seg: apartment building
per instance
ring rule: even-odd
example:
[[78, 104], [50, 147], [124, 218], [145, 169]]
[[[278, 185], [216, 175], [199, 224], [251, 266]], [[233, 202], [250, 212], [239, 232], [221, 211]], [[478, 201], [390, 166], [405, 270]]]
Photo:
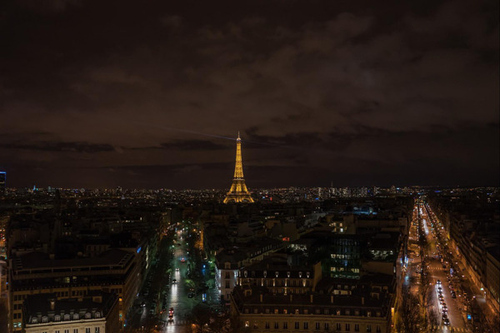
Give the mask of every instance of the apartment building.
[[58, 300], [55, 294], [40, 294], [28, 296], [24, 303], [23, 310], [23, 332], [28, 333], [110, 333], [119, 332], [120, 329], [118, 305], [118, 295], [98, 291], [84, 297]]
[[79, 298], [84, 297], [96, 291], [103, 291], [116, 294], [118, 298], [118, 310], [120, 322], [123, 323], [128, 310], [132, 305], [140, 284], [140, 270], [135, 259], [135, 253], [118, 249], [112, 249], [105, 252], [100, 257], [90, 258], [64, 259], [60, 260], [50, 259], [46, 253], [29, 253], [21, 257], [10, 259], [9, 293], [10, 325], [14, 331], [21, 331], [23, 319], [23, 303], [29, 296], [39, 294], [54, 293], [57, 299]]

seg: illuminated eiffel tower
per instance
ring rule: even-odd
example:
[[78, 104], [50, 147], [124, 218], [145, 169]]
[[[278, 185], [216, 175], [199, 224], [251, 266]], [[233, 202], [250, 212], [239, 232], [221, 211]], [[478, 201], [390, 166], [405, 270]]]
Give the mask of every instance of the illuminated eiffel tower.
[[247, 203], [253, 203], [254, 201], [251, 196], [245, 184], [243, 172], [242, 160], [241, 149], [241, 139], [238, 131], [238, 137], [236, 141], [236, 158], [234, 176], [232, 184], [230, 189], [225, 198], [223, 202], [228, 203], [234, 202], [238, 203], [242, 202]]

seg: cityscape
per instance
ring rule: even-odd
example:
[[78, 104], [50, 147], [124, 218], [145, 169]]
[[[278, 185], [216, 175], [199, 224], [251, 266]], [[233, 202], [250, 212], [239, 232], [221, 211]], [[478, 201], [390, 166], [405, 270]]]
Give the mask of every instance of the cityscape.
[[271, 0], [159, 1], [12, 0], [0, 6], [0, 138], [0, 333], [421, 333], [500, 333], [500, 205], [499, 42], [498, 1], [433, 1], [403, 2]]
[[192, 191], [107, 189], [103, 190], [36, 188], [21, 190], [6, 188], [6, 172], [1, 173], [2, 197], [0, 235], [2, 314], [3, 331], [23, 332], [266, 332], [271, 330], [281, 332], [323, 331], [342, 332], [497, 332], [499, 327], [500, 274], [499, 223], [500, 187], [456, 188], [391, 187], [387, 188], [287, 188], [254, 191], [254, 199], [246, 186], [243, 171], [242, 144], [238, 134], [234, 177], [229, 191], [205, 190]]

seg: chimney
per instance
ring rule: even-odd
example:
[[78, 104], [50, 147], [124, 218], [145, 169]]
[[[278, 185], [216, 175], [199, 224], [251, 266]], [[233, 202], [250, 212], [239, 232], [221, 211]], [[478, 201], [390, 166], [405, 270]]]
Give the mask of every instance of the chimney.
[[365, 304], [364, 299], [364, 297], [361, 297], [361, 304], [364, 305]]
[[55, 309], [55, 299], [50, 299], [50, 310], [54, 311]]
[[334, 297], [335, 296], [331, 295], [331, 304], [335, 303], [334, 302]]
[[260, 294], [260, 301], [262, 304], [263, 300], [263, 294]]
[[310, 298], [310, 302], [313, 303], [313, 296], [311, 293]]

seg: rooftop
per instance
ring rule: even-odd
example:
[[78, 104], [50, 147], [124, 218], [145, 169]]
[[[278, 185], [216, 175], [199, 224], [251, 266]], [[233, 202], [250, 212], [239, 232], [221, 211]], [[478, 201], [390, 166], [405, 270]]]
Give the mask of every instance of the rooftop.
[[26, 325], [35, 324], [42, 324], [54, 322], [61, 322], [75, 320], [86, 320], [105, 318], [113, 307], [117, 299], [117, 295], [98, 291], [93, 293], [87, 297], [58, 300], [54, 293], [31, 295], [25, 300], [23, 309], [25, 315], [23, 317]]
[[39, 252], [34, 252], [26, 254], [18, 258], [13, 259], [13, 268], [16, 270], [43, 269], [60, 268], [71, 268], [97, 266], [120, 266], [124, 267], [133, 257], [133, 253], [118, 249], [110, 249], [97, 257], [89, 258], [63, 259], [50, 259], [48, 254]]

